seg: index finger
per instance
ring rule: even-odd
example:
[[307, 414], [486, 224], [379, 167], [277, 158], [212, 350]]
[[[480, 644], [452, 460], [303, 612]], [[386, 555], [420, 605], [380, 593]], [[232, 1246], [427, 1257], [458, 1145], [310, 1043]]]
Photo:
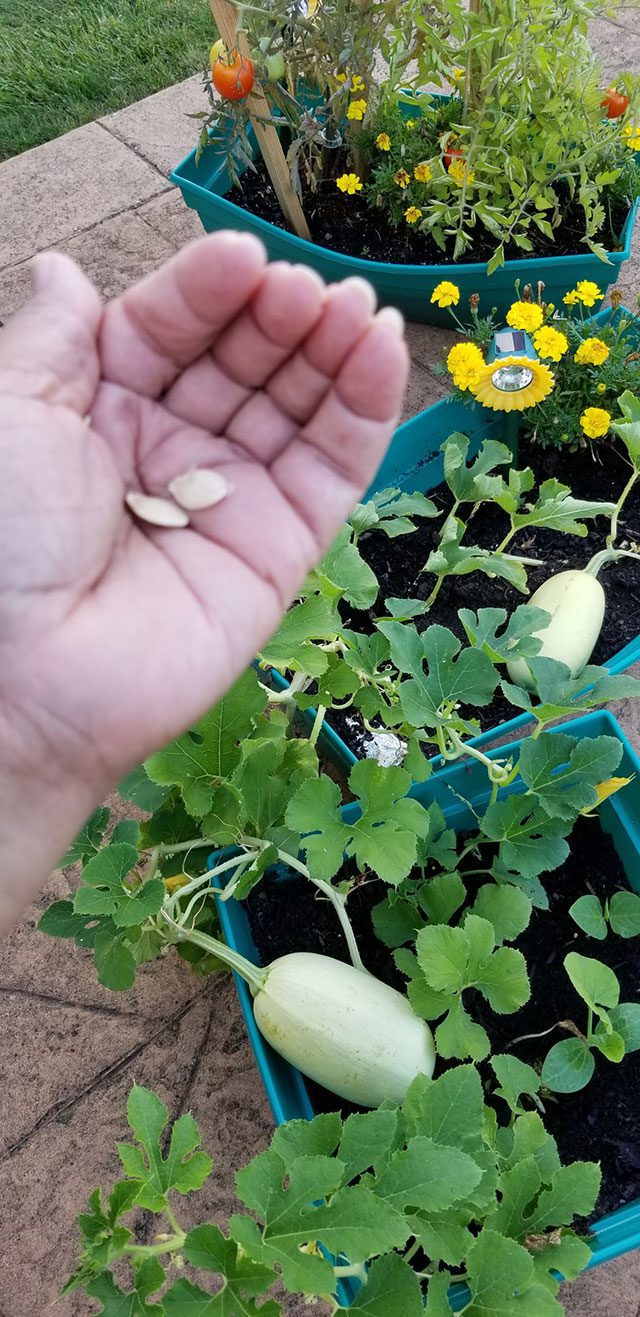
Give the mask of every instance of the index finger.
[[105, 379], [154, 398], [167, 389], [187, 365], [202, 355], [254, 295], [261, 283], [266, 265], [266, 254], [261, 243], [250, 235], [233, 232], [222, 232], [206, 236], [183, 249], [162, 267], [129, 289], [105, 309], [100, 336], [102, 374]]

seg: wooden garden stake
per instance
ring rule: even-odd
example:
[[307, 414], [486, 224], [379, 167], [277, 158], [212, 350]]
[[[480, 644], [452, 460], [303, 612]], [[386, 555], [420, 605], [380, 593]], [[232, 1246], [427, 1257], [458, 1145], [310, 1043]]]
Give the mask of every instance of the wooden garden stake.
[[[283, 213], [294, 232], [303, 239], [312, 240], [302, 206], [292, 186], [285, 155], [276, 129], [271, 120], [270, 107], [262, 89], [255, 83], [254, 88], [247, 98], [252, 127]], [[210, 0], [210, 7], [221, 37], [229, 51], [236, 50], [244, 58], [249, 58], [249, 50], [245, 33], [237, 31], [237, 10], [232, 0]]]

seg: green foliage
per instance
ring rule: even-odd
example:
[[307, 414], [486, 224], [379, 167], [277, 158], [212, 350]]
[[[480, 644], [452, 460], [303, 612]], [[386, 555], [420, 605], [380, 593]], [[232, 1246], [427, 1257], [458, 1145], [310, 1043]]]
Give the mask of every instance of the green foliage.
[[415, 531], [414, 517], [433, 518], [439, 514], [434, 502], [419, 492], [410, 494], [402, 492], [396, 488], [388, 488], [377, 493], [366, 503], [358, 503], [348, 519], [348, 524], [352, 529], [355, 538], [368, 531], [379, 529], [392, 539]]
[[254, 717], [266, 707], [266, 695], [258, 687], [254, 674], [250, 669], [217, 705], [190, 729], [148, 760], [145, 766], [151, 780], [160, 785], [178, 786], [187, 810], [194, 818], [205, 816], [212, 807], [214, 786], [222, 781], [237, 765], [241, 757], [241, 740], [252, 732]]
[[[336, 1112], [287, 1123], [275, 1131], [268, 1150], [259, 1154], [237, 1174], [237, 1194], [245, 1210], [231, 1217], [227, 1232], [207, 1222], [185, 1232], [176, 1218], [172, 1196], [201, 1188], [212, 1164], [199, 1149], [200, 1131], [188, 1113], [167, 1129], [167, 1110], [154, 1094], [136, 1086], [129, 1099], [128, 1118], [137, 1143], [119, 1145], [125, 1173], [105, 1202], [100, 1189], [91, 1194], [87, 1211], [78, 1217], [83, 1255], [62, 1294], [81, 1289], [101, 1302], [107, 1317], [148, 1314], [158, 1317], [278, 1317], [283, 1308], [272, 1292], [279, 1283], [289, 1292], [333, 1302], [333, 1312], [344, 1311], [330, 1297], [344, 1268], [361, 1283], [350, 1311], [366, 1317], [421, 1317], [423, 1297], [420, 1279], [409, 1263], [409, 1255], [422, 1246], [437, 1267], [427, 1285], [427, 1313], [446, 1313], [446, 1293], [456, 1268], [467, 1271], [471, 1311], [488, 1314], [522, 1307], [525, 1312], [556, 1310], [557, 1270], [576, 1277], [591, 1254], [569, 1227], [574, 1214], [589, 1215], [599, 1190], [599, 1167], [590, 1163], [560, 1164], [557, 1149], [537, 1114], [516, 1115], [509, 1125], [500, 1125], [485, 1102], [479, 1074], [474, 1065], [459, 1065], [435, 1079], [417, 1076], [401, 1109], [391, 1106], [342, 1119]], [[139, 1245], [124, 1218], [141, 1206], [156, 1214], [158, 1229], [149, 1244]], [[513, 1091], [527, 1091], [525, 1080], [510, 1069]], [[177, 1274], [186, 1262], [192, 1270], [189, 1279]]]
[[[463, 1003], [463, 992], [473, 988], [485, 998], [493, 1010], [501, 1014], [517, 1011], [530, 997], [530, 988], [524, 957], [514, 948], [496, 945], [496, 933], [490, 920], [470, 911], [461, 926], [433, 925], [422, 928], [416, 938], [417, 972], [409, 984], [409, 998], [416, 1012], [431, 1020], [444, 1019], [437, 1027], [435, 1036], [437, 1050], [444, 1056], [481, 1060], [490, 1052], [490, 1042], [486, 1031], [472, 1021]], [[514, 925], [504, 909], [502, 919], [502, 934], [508, 925], [522, 931], [521, 921], [516, 916]]]
[[[597, 960], [572, 952], [565, 957], [564, 966], [574, 988], [587, 1006], [588, 1014], [586, 1033], [582, 1033], [571, 1023], [562, 1022], [563, 1027], [572, 1029], [573, 1036], [554, 1045], [547, 1054], [542, 1069], [542, 1081], [548, 1089], [563, 1093], [572, 1093], [586, 1086], [595, 1071], [594, 1051], [600, 1051], [610, 1062], [619, 1063], [627, 1053], [640, 1047], [640, 1003], [619, 1003], [620, 987], [616, 976], [609, 966]], [[593, 1027], [594, 1016], [599, 1022]]]
[[563, 664], [554, 659], [539, 657], [528, 660], [528, 664], [534, 683], [534, 692], [529, 691], [505, 680], [501, 683], [503, 692], [513, 705], [528, 712], [543, 725], [564, 716], [591, 710], [610, 700], [636, 697], [640, 692], [640, 684], [637, 679], [624, 675], [610, 675], [606, 669], [593, 665], [588, 665], [577, 678], [571, 677], [569, 669]]
[[349, 777], [349, 785], [360, 806], [359, 816], [348, 823], [342, 813], [339, 787], [327, 777], [303, 782], [287, 807], [286, 816], [288, 825], [302, 836], [301, 843], [311, 875], [324, 880], [333, 877], [342, 866], [344, 858], [354, 856], [360, 868], [372, 870], [389, 883], [396, 884], [408, 875], [416, 859], [418, 839], [426, 836], [429, 828], [429, 815], [422, 805], [406, 796], [411, 784], [410, 775], [400, 768], [382, 768], [374, 760], [363, 760], [354, 765]]
[[0, 160], [13, 156], [132, 103], [192, 75], [201, 68], [212, 30], [210, 15], [198, 0], [133, 0], [100, 0], [100, 4], [88, 8], [84, 0], [61, 0], [43, 5], [36, 26], [28, 3], [0, 0], [0, 27], [3, 43], [2, 76], [0, 82]]
[[640, 936], [640, 895], [631, 891], [618, 891], [613, 894], [611, 898], [603, 903], [592, 893], [576, 899], [568, 912], [581, 929], [589, 936], [602, 941], [607, 937], [608, 927], [616, 934], [624, 938]]

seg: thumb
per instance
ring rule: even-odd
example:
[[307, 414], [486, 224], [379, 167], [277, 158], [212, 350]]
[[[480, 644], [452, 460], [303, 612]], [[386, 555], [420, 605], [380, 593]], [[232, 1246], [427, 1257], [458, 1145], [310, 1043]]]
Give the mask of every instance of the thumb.
[[82, 415], [90, 408], [99, 377], [97, 338], [102, 308], [98, 292], [74, 261], [62, 253], [46, 252], [35, 257], [31, 267], [33, 297], [0, 331], [0, 392], [18, 396], [36, 398], [71, 407]]

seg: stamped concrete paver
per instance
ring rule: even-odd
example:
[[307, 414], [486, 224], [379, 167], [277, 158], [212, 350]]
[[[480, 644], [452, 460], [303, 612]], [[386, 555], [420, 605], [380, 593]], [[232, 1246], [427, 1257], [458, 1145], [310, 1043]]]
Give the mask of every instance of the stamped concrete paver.
[[210, 108], [201, 75], [196, 75], [102, 118], [99, 122], [140, 156], [168, 176], [171, 171], [196, 144], [200, 125], [188, 115]]
[[138, 213], [150, 227], [178, 248], [195, 239], [203, 236], [204, 230], [197, 213], [186, 205], [178, 188], [172, 190], [140, 206]]
[[109, 216], [140, 203], [166, 189], [166, 181], [160, 173], [96, 122], [72, 131], [60, 138], [10, 159], [0, 165], [0, 268], [20, 261], [40, 250], [71, 236]]

